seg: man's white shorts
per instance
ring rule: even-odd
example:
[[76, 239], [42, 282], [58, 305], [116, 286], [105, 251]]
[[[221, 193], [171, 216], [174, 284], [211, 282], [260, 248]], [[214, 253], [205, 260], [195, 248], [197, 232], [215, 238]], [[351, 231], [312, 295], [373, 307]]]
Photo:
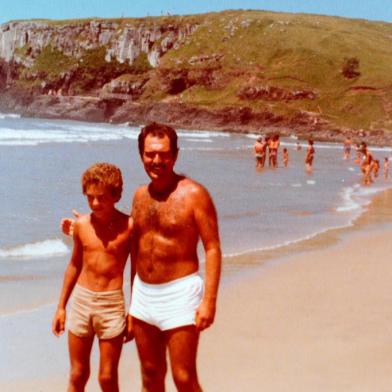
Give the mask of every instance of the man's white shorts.
[[195, 316], [196, 310], [200, 303], [203, 295], [204, 286], [203, 281], [197, 272], [190, 275], [162, 284], [151, 284], [143, 282], [136, 274], [133, 284], [131, 304], [129, 312], [132, 316], [149, 324], [156, 326], [162, 331], [177, 328], [183, 326], [195, 324]]

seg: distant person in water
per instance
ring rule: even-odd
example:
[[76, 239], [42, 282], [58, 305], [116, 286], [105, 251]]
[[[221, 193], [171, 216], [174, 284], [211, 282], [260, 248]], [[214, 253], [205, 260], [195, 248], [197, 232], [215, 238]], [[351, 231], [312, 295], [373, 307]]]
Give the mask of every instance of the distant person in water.
[[283, 163], [286, 168], [288, 166], [289, 158], [289, 154], [287, 148], [283, 148]]
[[374, 161], [373, 159], [372, 172], [374, 176], [374, 178], [378, 178], [380, 166], [380, 161], [377, 159], [375, 159]]
[[350, 156], [351, 151], [352, 141], [350, 137], [347, 137], [344, 142], [343, 145], [343, 149], [344, 153], [343, 156], [344, 160], [348, 160]]
[[275, 168], [278, 166], [278, 151], [280, 144], [280, 138], [278, 134], [275, 134], [271, 139], [269, 147], [270, 152], [269, 159], [269, 165]]
[[303, 148], [302, 147], [298, 141], [296, 143], [296, 150], [299, 151]]
[[384, 169], [384, 178], [386, 181], [389, 177], [389, 161], [388, 157], [385, 157], [384, 160], [383, 171]]
[[372, 177], [373, 157], [371, 153], [367, 147], [366, 143], [363, 143], [362, 146], [363, 157], [363, 161], [361, 165], [361, 169], [363, 174], [363, 184], [365, 185], [369, 185], [373, 182]]
[[313, 168], [314, 152], [315, 154], [314, 144], [313, 140], [309, 139], [308, 141], [307, 154], [306, 152], [305, 163], [305, 168], [307, 173], [312, 173]]
[[263, 139], [260, 135], [260, 137], [258, 137], [254, 145], [254, 153], [256, 161], [256, 168], [261, 168], [264, 166], [265, 156], [265, 147], [263, 143]]
[[357, 143], [355, 149], [356, 155], [354, 163], [358, 165], [360, 165], [362, 160], [362, 155], [363, 157], [361, 145]]
[[80, 215], [73, 225], [72, 229], [74, 245], [72, 255], [65, 272], [63, 285], [58, 305], [52, 324], [52, 331], [58, 337], [65, 331], [66, 306], [72, 292], [73, 298], [68, 319], [68, 343], [71, 366], [68, 391], [84, 391], [90, 372], [90, 355], [95, 334], [98, 338], [100, 354], [99, 382], [103, 391], [118, 391], [118, 364], [124, 339], [129, 341], [132, 337], [126, 327], [126, 315], [123, 291], [123, 272], [130, 253], [130, 237], [132, 230], [132, 222], [129, 216], [117, 210], [114, 205], [120, 200], [122, 189], [122, 178], [120, 170], [116, 166], [106, 163], [97, 163], [84, 172], [82, 179], [83, 192], [87, 200], [92, 213], [85, 215]]

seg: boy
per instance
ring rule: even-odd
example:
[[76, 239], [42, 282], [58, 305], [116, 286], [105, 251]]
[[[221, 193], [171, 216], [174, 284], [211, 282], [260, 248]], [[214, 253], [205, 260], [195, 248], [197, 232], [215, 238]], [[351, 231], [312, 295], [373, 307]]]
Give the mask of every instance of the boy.
[[[73, 225], [73, 235], [74, 245], [72, 255], [64, 275], [64, 281], [57, 309], [52, 324], [52, 332], [59, 337], [64, 331], [66, 315], [66, 305], [73, 291], [73, 302], [70, 309], [68, 338], [71, 368], [68, 391], [84, 391], [90, 372], [90, 354], [95, 333], [99, 337], [100, 358], [99, 381], [103, 391], [118, 391], [118, 377], [117, 370], [126, 328], [125, 307], [122, 289], [123, 281], [123, 273], [130, 251], [130, 237], [132, 230], [132, 222], [129, 216], [115, 209], [115, 204], [121, 198], [122, 188], [122, 179], [121, 172], [116, 166], [106, 163], [97, 163], [86, 170], [82, 177], [82, 188], [92, 212], [87, 215], [81, 215]], [[131, 340], [131, 332], [127, 330], [125, 340]]]

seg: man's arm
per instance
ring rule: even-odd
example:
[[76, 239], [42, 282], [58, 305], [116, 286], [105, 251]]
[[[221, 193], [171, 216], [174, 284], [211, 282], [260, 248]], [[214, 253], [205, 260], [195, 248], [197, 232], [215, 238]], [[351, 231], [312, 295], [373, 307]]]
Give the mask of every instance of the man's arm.
[[204, 248], [205, 252], [205, 282], [204, 295], [201, 303], [196, 313], [196, 327], [200, 330], [207, 328], [213, 323], [215, 317], [217, 297], [221, 270], [221, 252], [218, 225], [217, 215], [215, 207], [211, 198], [207, 191], [201, 187], [200, 194], [196, 196], [195, 209], [195, 219]]
[[[60, 223], [60, 228], [63, 233], [64, 234], [68, 236], [72, 236], [74, 228], [75, 220], [71, 218], [63, 218]], [[74, 210], [71, 211], [77, 220], [81, 215], [78, 211]]]
[[74, 243], [72, 255], [64, 274], [63, 286], [61, 291], [58, 305], [52, 324], [52, 331], [56, 336], [60, 336], [64, 332], [66, 315], [66, 306], [70, 296], [82, 269], [83, 251], [82, 245], [78, 233], [78, 222], [74, 222], [74, 226], [73, 235]]

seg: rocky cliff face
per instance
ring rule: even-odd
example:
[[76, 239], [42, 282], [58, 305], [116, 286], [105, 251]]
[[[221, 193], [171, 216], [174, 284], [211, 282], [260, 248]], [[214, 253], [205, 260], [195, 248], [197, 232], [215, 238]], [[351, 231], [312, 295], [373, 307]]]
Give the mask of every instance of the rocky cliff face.
[[99, 21], [93, 21], [86, 22], [78, 22], [58, 25], [51, 22], [38, 21], [12, 22], [0, 26], [0, 58], [6, 61], [19, 63], [26, 67], [31, 67], [38, 54], [49, 45], [68, 56], [80, 58], [84, 50], [106, 47], [105, 59], [109, 62], [115, 58], [119, 63], [127, 62], [131, 65], [142, 52], [146, 54], [151, 67], [158, 67], [160, 57], [170, 49], [178, 47], [186, 37], [195, 31], [198, 25], [185, 24], [180, 26], [172, 24], [164, 25], [137, 25], [126, 23]]
[[10, 22], [0, 26], [0, 111], [12, 111], [28, 116], [80, 119], [95, 121], [142, 123], [153, 120], [184, 127], [237, 130], [243, 132], [271, 127], [288, 129], [282, 131], [335, 140], [345, 134], [384, 137], [392, 146], [392, 47], [390, 43], [392, 24], [310, 15], [282, 14], [247, 10], [184, 16], [155, 17], [140, 19], [128, 19], [57, 21], [42, 20]]

